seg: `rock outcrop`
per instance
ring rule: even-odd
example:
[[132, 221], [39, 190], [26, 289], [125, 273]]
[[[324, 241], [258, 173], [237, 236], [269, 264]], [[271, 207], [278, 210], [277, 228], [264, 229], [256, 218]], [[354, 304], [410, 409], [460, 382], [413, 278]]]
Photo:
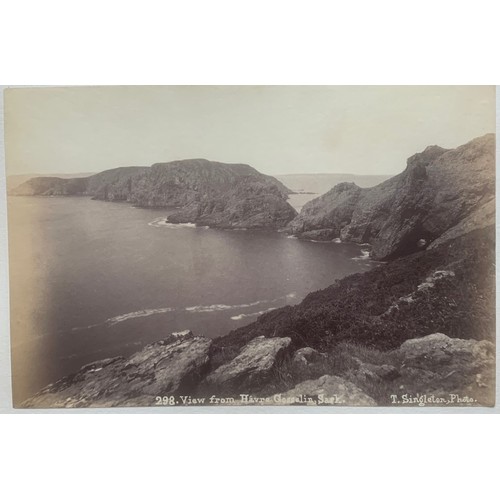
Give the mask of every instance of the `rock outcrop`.
[[179, 211], [169, 217], [169, 222], [177, 223], [188, 222], [220, 228], [253, 228], [278, 229], [283, 227], [296, 216], [296, 212], [286, 201], [291, 191], [273, 177], [264, 175], [248, 165], [240, 164], [227, 164], [200, 159], [155, 164], [150, 167], [124, 167], [110, 170], [85, 178], [68, 179], [54, 178], [33, 178], [12, 190], [9, 194], [16, 195], [60, 196], [91, 196], [96, 200], [128, 202], [140, 207], [163, 208], [175, 208]]
[[440, 332], [423, 337], [407, 340], [396, 350], [383, 353], [377, 353], [378, 363], [352, 358], [352, 362], [344, 360], [346, 365], [352, 364], [356, 367], [347, 370], [342, 376], [368, 393], [375, 391], [378, 396], [378, 404], [396, 404], [452, 406], [493, 406], [495, 399], [495, 348], [493, 342], [452, 338]]
[[493, 202], [495, 193], [495, 134], [487, 134], [453, 150], [432, 146], [408, 159], [406, 171], [374, 187], [362, 189], [352, 184], [340, 184], [324, 195], [306, 204], [299, 215], [289, 224], [288, 230], [298, 237], [317, 239], [311, 236], [310, 231], [323, 230], [324, 239], [340, 238], [344, 241], [372, 244], [371, 254], [374, 259], [387, 260], [403, 256], [424, 248], [456, 226], [455, 235], [467, 229], [466, 219], [476, 213], [484, 206]]
[[273, 399], [280, 400], [283, 405], [303, 404], [301, 402], [306, 399], [311, 399], [305, 402], [306, 405], [316, 405], [321, 404], [345, 406], [376, 406], [376, 401], [365, 393], [354, 384], [340, 377], [329, 375], [324, 375], [315, 380], [307, 380], [297, 385], [292, 389], [281, 394]]
[[482, 205], [470, 215], [448, 230], [430, 244], [426, 249], [432, 249], [446, 242], [477, 229], [484, 228], [495, 224], [495, 214], [496, 206], [495, 199], [491, 199], [491, 200]]
[[193, 335], [189, 332], [182, 332], [182, 335], [172, 334], [164, 340], [151, 344], [128, 358], [119, 357], [95, 362], [82, 367], [77, 373], [66, 377], [47, 387], [23, 403], [23, 408], [57, 408], [86, 407], [147, 406], [155, 404], [155, 398], [173, 395], [180, 392], [188, 394], [196, 387], [209, 360], [210, 339]]
[[[468, 340], [448, 337], [440, 332], [406, 341], [397, 349], [386, 352], [360, 348], [354, 344], [346, 345], [338, 352], [336, 348], [323, 354], [305, 347], [292, 359], [292, 379], [299, 381], [293, 388], [271, 397], [272, 401], [280, 404], [366, 406], [380, 405], [385, 406], [401, 405], [422, 406], [493, 406], [495, 399], [495, 345], [489, 341]], [[303, 380], [309, 365], [322, 368], [323, 374]], [[296, 371], [295, 363], [300, 363], [302, 370]]]
[[[224, 404], [363, 406], [390, 405], [396, 404], [454, 406], [491, 406], [494, 402], [495, 374], [495, 350], [492, 342], [451, 338], [441, 332], [406, 341], [397, 349], [385, 352], [361, 348], [355, 345], [344, 346], [341, 354], [335, 349], [322, 353], [310, 348], [302, 348], [286, 361], [291, 338], [273, 338], [257, 337], [244, 346], [236, 357], [210, 372], [211, 340], [183, 331], [148, 346], [126, 359], [121, 357], [102, 360], [84, 366], [76, 373], [48, 386], [23, 404], [24, 408], [110, 407], [119, 406], [155, 406], [167, 399], [169, 406], [201, 404], [209, 404], [217, 399]], [[284, 389], [277, 393], [276, 387], [284, 384]], [[246, 394], [250, 399], [242, 399], [241, 394]]]
[[341, 230], [351, 222], [353, 214], [363, 190], [353, 183], [342, 183], [337, 185], [325, 194], [308, 202], [302, 209], [299, 215], [289, 224], [288, 229], [299, 238], [319, 240], [331, 240], [340, 236]]
[[268, 338], [261, 336], [255, 338], [243, 347], [238, 355], [229, 362], [220, 366], [206, 377], [203, 384], [205, 387], [223, 394], [230, 393], [237, 391], [260, 391], [270, 379], [272, 371], [283, 356], [287, 347], [291, 344], [291, 339], [287, 337], [281, 338]]

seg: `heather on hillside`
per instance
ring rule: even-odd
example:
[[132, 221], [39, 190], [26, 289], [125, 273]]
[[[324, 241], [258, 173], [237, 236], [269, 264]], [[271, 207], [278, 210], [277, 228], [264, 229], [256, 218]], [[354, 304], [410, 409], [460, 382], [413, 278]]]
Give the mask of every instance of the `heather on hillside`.
[[[408, 339], [422, 336], [438, 331], [454, 337], [493, 340], [495, 329], [494, 299], [495, 283], [494, 227], [482, 230], [474, 231], [431, 250], [423, 251], [380, 266], [366, 273], [348, 276], [325, 289], [309, 294], [301, 304], [269, 312], [254, 323], [234, 331], [227, 336], [216, 339], [214, 348], [224, 350], [227, 357], [230, 350], [236, 351], [250, 339], [262, 335], [269, 337], [290, 337], [297, 348], [307, 346], [322, 350], [331, 348], [341, 342], [354, 342], [361, 345], [384, 350], [395, 348]], [[432, 282], [432, 286], [423, 285], [437, 272], [442, 270], [454, 273]]]

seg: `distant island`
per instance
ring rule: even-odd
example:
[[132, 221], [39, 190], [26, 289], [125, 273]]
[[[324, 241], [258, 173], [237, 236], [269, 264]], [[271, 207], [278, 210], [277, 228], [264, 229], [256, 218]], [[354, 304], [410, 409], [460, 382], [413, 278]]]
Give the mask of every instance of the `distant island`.
[[74, 178], [44, 177], [33, 178], [10, 190], [9, 194], [16, 196], [89, 196], [97, 200], [132, 203], [136, 207], [159, 208], [176, 208], [177, 212], [169, 217], [169, 222], [178, 223], [187, 222], [219, 228], [272, 229], [282, 228], [298, 214], [286, 201], [291, 191], [275, 178], [263, 174], [246, 164], [228, 164], [200, 159], [194, 159], [155, 164], [150, 167], [135, 166], [112, 169], [88, 177]]
[[[344, 182], [306, 205], [297, 217], [285, 204], [289, 190], [276, 181], [245, 166], [236, 168], [205, 163], [190, 170], [189, 164], [105, 174], [115, 179], [93, 184], [88, 181], [29, 181], [17, 194], [91, 193], [99, 199], [119, 199], [145, 206], [161, 206], [173, 200], [182, 207], [176, 220], [214, 221], [281, 228], [300, 238], [348, 241], [371, 245], [371, 256], [388, 262], [364, 273], [347, 276], [323, 290], [309, 294], [300, 304], [269, 311], [255, 322], [212, 340], [203, 336], [203, 332], [179, 332], [149, 346], [127, 358], [119, 357], [95, 362], [49, 386], [24, 403], [25, 407], [137, 406], [196, 404], [209, 405], [216, 394], [220, 404], [323, 404], [325, 397], [336, 399], [325, 404], [356, 406], [393, 405], [492, 406], [495, 398], [495, 135], [488, 134], [450, 151], [433, 145], [409, 159], [405, 171], [371, 189]], [[187, 393], [193, 403], [182, 401]]]

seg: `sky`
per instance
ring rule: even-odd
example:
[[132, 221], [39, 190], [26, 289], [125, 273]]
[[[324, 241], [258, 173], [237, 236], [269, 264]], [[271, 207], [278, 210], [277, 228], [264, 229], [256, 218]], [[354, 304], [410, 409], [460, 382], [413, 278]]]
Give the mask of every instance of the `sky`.
[[144, 165], [181, 159], [200, 158], [230, 163], [246, 163], [267, 174], [318, 173], [397, 174], [405, 168], [407, 158], [431, 145], [454, 148], [476, 137], [495, 131], [495, 86], [169, 86], [123, 87], [53, 87], [9, 88], [4, 93], [6, 166], [7, 174], [96, 172], [121, 166]]

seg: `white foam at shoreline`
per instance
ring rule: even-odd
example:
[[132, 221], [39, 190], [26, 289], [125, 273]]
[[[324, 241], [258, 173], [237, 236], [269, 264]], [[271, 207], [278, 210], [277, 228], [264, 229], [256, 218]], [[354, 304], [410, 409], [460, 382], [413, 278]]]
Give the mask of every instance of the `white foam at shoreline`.
[[361, 254], [363, 255], [357, 257], [353, 257], [352, 260], [368, 260], [370, 257], [370, 251], [366, 250], [361, 250]]
[[223, 304], [215, 304], [206, 306], [202, 305], [187, 307], [185, 309], [186, 311], [198, 313], [207, 312], [214, 312], [234, 309], [247, 308], [256, 306], [265, 303], [273, 302], [280, 299], [275, 299], [273, 300], [266, 300], [258, 301], [246, 304], [229, 305]]
[[111, 326], [115, 325], [118, 323], [132, 319], [141, 317], [145, 317], [157, 314], [161, 314], [174, 311], [174, 309], [169, 307], [164, 308], [146, 309], [120, 315], [107, 319], [105, 323]]
[[248, 317], [258, 316], [270, 311], [277, 309], [276, 307], [272, 307], [261, 311], [245, 314], [241, 314], [236, 316], [232, 316], [231, 319], [236, 321]]
[[177, 338], [185, 337], [191, 333], [191, 330], [187, 329], [182, 331], [176, 332], [171, 333], [171, 335]]
[[72, 331], [76, 331], [87, 330], [96, 327], [100, 325], [99, 323], [95, 324], [94, 324], [81, 327], [74, 327], [70, 330]]
[[165, 227], [173, 229], [188, 228], [197, 228], [196, 224], [192, 223], [172, 223], [168, 222], [168, 217], [160, 217], [148, 223], [149, 226], [156, 227]]
[[[176, 311], [186, 311], [192, 313], [203, 313], [218, 312], [249, 308], [264, 304], [271, 304], [288, 299], [292, 299], [296, 298], [296, 292], [292, 292], [284, 296], [275, 299], [261, 300], [249, 303], [228, 305], [226, 304], [199, 305], [182, 308], [175, 308], [169, 307], [146, 309], [131, 312], [119, 315], [109, 318], [104, 322], [81, 327], [74, 327], [70, 331], [78, 331], [87, 330], [96, 327], [105, 325], [109, 327], [115, 326], [119, 323], [133, 319], [146, 317], [159, 314], [163, 314]], [[258, 315], [265, 311], [240, 315], [242, 317]], [[267, 310], [272, 310], [277, 308], [273, 307]]]

